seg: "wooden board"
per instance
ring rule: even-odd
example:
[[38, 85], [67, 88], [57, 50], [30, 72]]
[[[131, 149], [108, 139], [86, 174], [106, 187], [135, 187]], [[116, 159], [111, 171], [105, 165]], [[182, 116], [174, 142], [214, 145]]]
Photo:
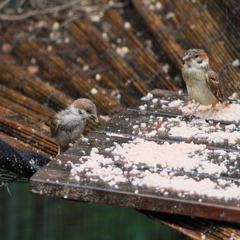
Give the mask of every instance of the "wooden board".
[[[240, 191], [239, 158], [240, 154], [239, 147], [239, 138], [232, 142], [227, 139], [220, 141], [210, 140], [204, 135], [197, 138], [193, 133], [189, 138], [179, 135], [175, 136], [171, 135], [171, 129], [180, 125], [179, 121], [175, 118], [182, 112], [177, 108], [165, 106], [174, 99], [183, 99], [187, 103], [189, 99], [183, 95], [175, 92], [157, 90], [152, 92], [154, 100], [141, 100], [135, 105], [121, 114], [116, 116], [98, 129], [79, 141], [64, 154], [58, 156], [34, 175], [30, 182], [30, 188], [33, 193], [42, 194], [73, 200], [111, 204], [145, 210], [164, 212], [234, 222], [240, 222]], [[143, 162], [139, 163], [131, 163], [116, 155], [116, 148], [124, 148], [124, 144], [133, 143], [135, 139], [154, 142], [160, 145], [186, 142], [190, 144], [193, 142], [197, 145], [203, 144], [204, 149], [200, 151], [199, 155], [204, 161], [217, 167], [222, 165], [226, 171], [208, 171], [204, 168], [192, 169], [176, 168], [158, 164], [154, 167]], [[209, 123], [199, 122], [194, 123], [195, 120], [181, 120], [186, 122], [187, 128], [191, 133], [191, 129], [203, 128], [206, 124], [208, 128], [207, 136], [219, 131], [226, 132], [239, 132], [238, 122], [226, 122], [210, 121]], [[164, 180], [156, 184], [136, 184], [137, 180], [141, 181], [147, 171], [154, 176], [160, 175], [170, 182], [177, 177], [192, 181], [197, 187], [193, 190], [188, 189], [179, 182], [179, 186], [171, 185], [164, 185]], [[204, 192], [196, 183], [206, 181], [213, 185], [213, 195], [208, 191]], [[229, 196], [228, 189], [236, 190], [233, 196]], [[146, 149], [150, 156], [151, 149]], [[144, 110], [138, 108], [145, 105]], [[158, 129], [164, 126], [164, 131]], [[159, 158], [163, 157], [159, 151]], [[97, 166], [89, 163], [97, 163]], [[101, 175], [104, 169], [105, 174]]]

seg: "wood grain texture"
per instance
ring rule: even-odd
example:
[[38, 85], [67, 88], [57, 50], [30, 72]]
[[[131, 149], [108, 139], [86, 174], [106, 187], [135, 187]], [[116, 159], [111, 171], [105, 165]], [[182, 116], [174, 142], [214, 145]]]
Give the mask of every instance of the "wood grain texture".
[[[147, 134], [158, 128], [168, 119], [173, 119], [181, 113], [177, 108], [168, 109], [160, 106], [168, 100], [183, 99], [187, 102], [189, 98], [177, 92], [158, 90], [152, 91], [153, 97], [163, 100], [158, 102], [153, 106], [151, 100], [147, 101], [141, 100], [131, 108], [115, 117], [72, 147], [63, 155], [59, 156], [38, 172], [31, 179], [30, 186], [32, 193], [43, 194], [78, 201], [95, 202], [116, 205], [138, 209], [151, 218], [159, 221], [178, 230], [194, 239], [202, 239], [203, 236], [209, 239], [221, 239], [224, 237], [238, 236], [239, 230], [239, 225], [231, 222], [239, 222], [239, 199], [227, 199], [203, 195], [195, 188], [195, 192], [188, 194], [184, 198], [180, 193], [181, 191], [170, 188], [163, 191], [157, 191], [150, 187], [140, 186], [134, 186], [131, 179], [134, 175], [126, 166], [124, 160], [115, 161], [114, 154], [111, 153], [116, 144], [123, 144], [129, 142], [135, 138], [141, 138], [148, 141], [154, 141], [162, 144], [167, 142], [170, 144], [184, 141], [189, 143], [193, 141], [196, 144], [206, 144], [211, 162], [221, 164], [228, 159], [228, 152], [239, 153], [238, 144], [234, 146], [230, 146], [228, 142], [216, 143], [203, 140], [193, 139], [185, 139], [181, 137], [173, 137], [167, 134], [160, 131], [156, 135], [152, 136]], [[86, 171], [78, 174], [80, 181], [76, 180], [70, 173], [72, 168], [72, 164], [80, 165], [89, 159], [92, 149], [98, 149], [97, 153], [105, 157], [113, 160], [113, 166], [124, 172], [129, 172], [128, 181], [124, 183], [120, 183], [118, 189], [103, 180], [99, 176], [89, 177]], [[199, 181], [208, 179], [216, 183], [227, 180], [233, 180], [238, 186], [239, 176], [239, 167], [235, 162], [229, 161], [226, 165], [229, 171], [223, 174], [189, 172], [179, 168], [171, 171], [171, 175], [178, 176], [185, 176], [185, 178]], [[134, 125], [143, 123], [146, 124], [145, 131], [140, 134], [140, 129], [132, 130]], [[222, 151], [229, 151], [220, 159], [215, 152], [210, 150]], [[144, 171], [150, 169], [146, 166], [139, 166], [137, 170]], [[155, 120], [162, 116], [162, 119], [159, 125], [154, 124]], [[144, 111], [138, 108], [143, 104], [147, 105]], [[217, 125], [213, 121], [208, 127]], [[218, 123], [228, 125], [232, 122]], [[174, 122], [170, 121], [172, 127], [174, 127]], [[213, 222], [211, 219], [219, 220]], [[112, 172], [108, 172], [110, 177]], [[165, 191], [169, 191], [166, 196]]]
[[[57, 144], [50, 138], [49, 124], [53, 115], [57, 112], [67, 107], [75, 99], [82, 97], [90, 98], [96, 105], [100, 116], [100, 125], [132, 105], [131, 110], [124, 113], [130, 118], [142, 118], [137, 114], [138, 106], [133, 104], [149, 91], [155, 88], [173, 90], [185, 88], [181, 75], [182, 58], [187, 49], [194, 48], [201, 48], [205, 49], [210, 59], [212, 69], [218, 73], [223, 83], [225, 97], [229, 97], [235, 92], [239, 94], [240, 82], [239, 57], [240, 48], [239, 13], [239, 1], [216, 0], [210, 1], [199, 0], [193, 1], [189, 0], [179, 1], [170, 0], [154, 1], [142, 1], [132, 0], [128, 6], [124, 4], [120, 7], [110, 7], [107, 1], [100, 1], [98, 6], [87, 6], [87, 12], [80, 5], [65, 8], [57, 7], [64, 2], [60, 0], [53, 3], [45, 0], [45, 7], [53, 7], [54, 3], [59, 5], [44, 14], [44, 10], [38, 15], [33, 16], [24, 9], [23, 15], [14, 13], [12, 8], [7, 21], [2, 18], [1, 27], [0, 60], [0, 122], [1, 138], [12, 146], [31, 151], [38, 151], [48, 156], [57, 154]], [[197, 226], [186, 220], [186, 229], [182, 230], [180, 221], [172, 226], [194, 238], [192, 234], [199, 233], [194, 237], [201, 240], [201, 233], [197, 231]], [[154, 110], [148, 105], [146, 111], [152, 115], [156, 109], [164, 118], [176, 116], [179, 112], [172, 109], [164, 109], [158, 104]], [[85, 134], [99, 127], [95, 122], [89, 120]], [[226, 236], [230, 237], [231, 231], [235, 239], [239, 238], [237, 231], [229, 230]], [[227, 140], [220, 144], [216, 144], [212, 147], [225, 148]], [[0, 12], [5, 16], [9, 11], [3, 7]], [[127, 126], [123, 125], [122, 130], [124, 134], [128, 134]], [[222, 239], [213, 234], [209, 235], [209, 239]], [[157, 135], [158, 138], [169, 139], [168, 135]], [[114, 127], [114, 119], [109, 122], [109, 127]], [[236, 146], [231, 146], [231, 151], [237, 151]], [[116, 120], [120, 121], [122, 117], [117, 116]], [[171, 220], [164, 222], [171, 225]], [[194, 139], [183, 139], [188, 142]], [[53, 9], [62, 11], [56, 13]], [[107, 131], [104, 126], [101, 131]], [[17, 21], [10, 21], [11, 17]], [[148, 126], [149, 132], [152, 126]], [[175, 141], [184, 140], [179, 138]], [[211, 222], [212, 226], [216, 223]], [[23, 16], [32, 16], [28, 18]]]

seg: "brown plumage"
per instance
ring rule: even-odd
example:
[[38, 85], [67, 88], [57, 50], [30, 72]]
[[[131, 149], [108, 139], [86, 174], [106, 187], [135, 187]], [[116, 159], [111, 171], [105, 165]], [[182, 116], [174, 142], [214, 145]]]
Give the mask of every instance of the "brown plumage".
[[59, 147], [58, 150], [58, 154], [60, 154], [60, 147], [66, 147], [72, 142], [79, 138], [85, 127], [87, 118], [90, 118], [98, 122], [97, 114], [97, 110], [95, 104], [89, 99], [82, 98], [74, 101], [69, 107], [53, 116], [50, 126], [51, 134], [52, 138], [57, 142]]
[[223, 91], [221, 81], [219, 79], [219, 75], [212, 70], [210, 68], [207, 73], [207, 78], [206, 76], [207, 84], [209, 88], [219, 101], [222, 102], [223, 98]]
[[195, 109], [190, 113], [190, 117], [193, 116], [200, 104], [204, 105], [208, 105], [212, 104], [212, 107], [208, 113], [205, 118], [206, 119], [208, 115], [214, 107], [217, 102], [222, 102], [223, 98], [223, 91], [221, 82], [218, 77], [218, 74], [214, 72], [211, 68], [209, 63], [209, 59], [206, 54], [204, 50], [200, 49], [189, 49], [183, 59], [185, 63], [182, 69], [182, 75], [187, 87], [187, 90], [190, 97], [194, 99], [199, 103]]

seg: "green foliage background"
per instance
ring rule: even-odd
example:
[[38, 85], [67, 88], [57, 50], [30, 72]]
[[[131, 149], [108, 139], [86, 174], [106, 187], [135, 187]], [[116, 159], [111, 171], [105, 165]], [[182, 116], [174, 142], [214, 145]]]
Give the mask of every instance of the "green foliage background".
[[83, 240], [123, 240], [143, 240], [148, 239], [155, 240], [168, 240], [189, 239], [174, 230], [148, 218], [142, 214], [133, 209], [107, 205], [92, 203], [83, 203], [36, 195], [29, 193], [29, 184], [9, 184], [10, 195], [5, 187], [0, 188], [0, 240], [14, 240], [19, 239], [30, 240], [72, 240], [76, 239]]

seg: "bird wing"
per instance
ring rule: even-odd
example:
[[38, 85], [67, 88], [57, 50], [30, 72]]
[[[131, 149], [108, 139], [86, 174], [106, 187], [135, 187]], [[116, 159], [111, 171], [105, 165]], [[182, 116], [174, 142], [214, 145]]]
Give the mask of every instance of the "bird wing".
[[223, 100], [223, 91], [221, 82], [218, 78], [218, 74], [214, 72], [214, 71], [210, 69], [209, 71], [208, 69], [207, 76], [207, 84], [209, 88], [216, 97], [220, 102]]
[[56, 136], [57, 132], [58, 132], [59, 128], [61, 125], [62, 119], [61, 114], [62, 116], [62, 112], [57, 113], [55, 116], [54, 115], [51, 121], [50, 127], [51, 133], [51, 137], [52, 137]]
[[86, 119], [82, 119], [78, 116], [75, 115], [71, 113], [71, 111], [66, 110], [58, 113], [53, 117], [50, 125], [51, 135], [52, 139], [53, 138], [57, 135], [59, 131], [71, 132], [77, 127], [79, 127], [79, 123], [83, 123], [83, 129], [86, 123]]

